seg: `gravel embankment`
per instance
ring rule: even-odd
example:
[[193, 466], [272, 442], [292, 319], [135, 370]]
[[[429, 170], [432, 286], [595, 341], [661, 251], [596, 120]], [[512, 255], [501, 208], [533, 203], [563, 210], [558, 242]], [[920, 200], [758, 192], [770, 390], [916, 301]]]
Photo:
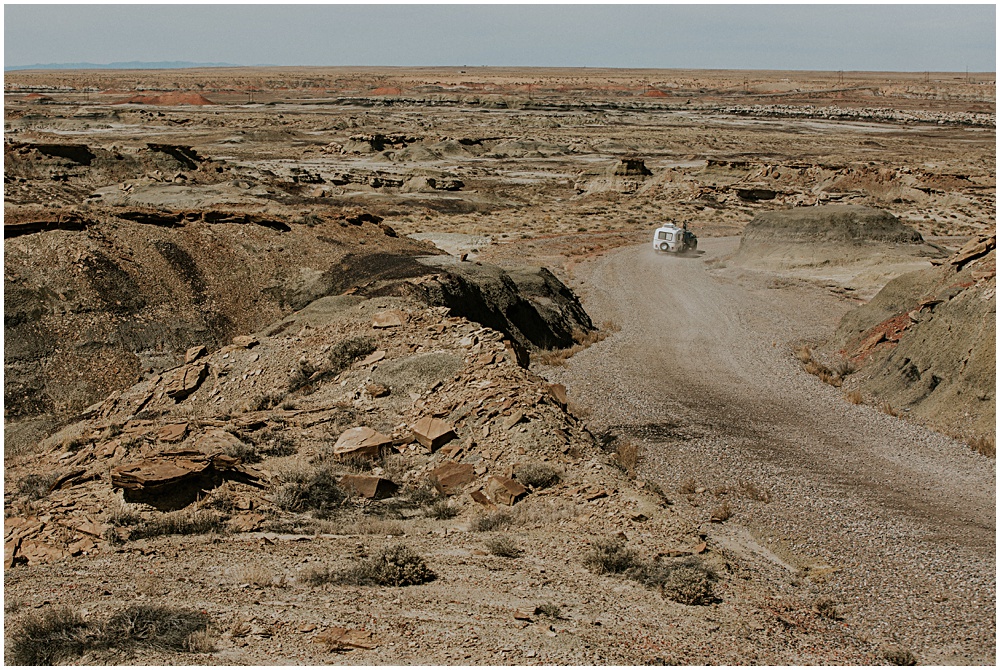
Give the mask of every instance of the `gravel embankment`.
[[[777, 282], [768, 277], [704, 263], [733, 251], [735, 239], [706, 240], [702, 258], [663, 256], [644, 246], [628, 248], [577, 267], [578, 290], [595, 322], [614, 320], [622, 331], [572, 358], [565, 368], [547, 368], [545, 375], [568, 386], [572, 402], [588, 411], [594, 432], [608, 431], [642, 440], [646, 448], [645, 475], [662, 485], [721, 545], [785, 565], [793, 581], [803, 576], [822, 584], [855, 634], [873, 643], [911, 650], [922, 664], [994, 664], [996, 639], [995, 462], [944, 436], [843, 399], [840, 391], [803, 372], [791, 353], [793, 343], [827, 336], [850, 305], [814, 284]], [[724, 524], [709, 524], [709, 515], [725, 501], [735, 514]], [[692, 478], [702, 493], [682, 494], [679, 489]], [[724, 485], [731, 492], [713, 496]]]

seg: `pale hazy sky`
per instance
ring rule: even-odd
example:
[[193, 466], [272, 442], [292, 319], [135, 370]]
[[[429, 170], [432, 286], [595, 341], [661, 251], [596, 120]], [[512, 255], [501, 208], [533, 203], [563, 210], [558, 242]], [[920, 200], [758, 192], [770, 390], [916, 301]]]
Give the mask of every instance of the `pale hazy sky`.
[[42, 63], [149, 61], [225, 62], [243, 65], [469, 65], [921, 71], [994, 71], [996, 66], [996, 5], [455, 5], [4, 5], [4, 63], [6, 67]]

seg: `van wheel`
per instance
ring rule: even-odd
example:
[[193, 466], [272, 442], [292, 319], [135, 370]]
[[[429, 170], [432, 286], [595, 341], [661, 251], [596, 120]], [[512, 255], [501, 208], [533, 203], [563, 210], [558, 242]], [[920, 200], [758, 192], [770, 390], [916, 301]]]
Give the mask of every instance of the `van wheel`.
[[660, 251], [664, 251], [665, 252], [669, 251], [669, 247], [668, 243], [664, 242], [662, 243], [661, 243], [659, 247]]

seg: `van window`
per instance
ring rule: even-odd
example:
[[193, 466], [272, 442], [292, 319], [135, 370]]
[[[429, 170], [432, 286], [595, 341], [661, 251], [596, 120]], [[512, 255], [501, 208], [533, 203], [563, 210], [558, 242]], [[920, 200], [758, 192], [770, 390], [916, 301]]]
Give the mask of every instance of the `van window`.
[[666, 239], [666, 232], [664, 231], [660, 231], [657, 236], [657, 238], [661, 240]]
[[671, 233], [664, 233], [664, 238], [662, 239], [666, 239], [668, 241], [672, 241], [673, 239], [673, 234]]

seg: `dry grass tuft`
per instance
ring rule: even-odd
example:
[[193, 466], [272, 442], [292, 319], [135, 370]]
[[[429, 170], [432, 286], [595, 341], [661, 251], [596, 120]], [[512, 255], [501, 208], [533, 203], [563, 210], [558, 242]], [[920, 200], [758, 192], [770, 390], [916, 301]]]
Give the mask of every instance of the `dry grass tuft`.
[[53, 665], [61, 663], [82, 655], [94, 631], [81, 615], [67, 607], [53, 607], [27, 616], [15, 627], [6, 644], [5, 663], [10, 665], [31, 666]]
[[566, 361], [576, 354], [605, 339], [612, 334], [620, 330], [619, 326], [612, 321], [606, 321], [601, 328], [585, 332], [578, 330], [574, 330], [572, 337], [574, 344], [567, 348], [545, 351], [539, 355], [538, 360], [542, 365], [553, 366], [560, 366], [565, 365]]
[[478, 532], [487, 532], [506, 529], [516, 525], [518, 522], [515, 516], [509, 512], [501, 510], [475, 518], [471, 524], [472, 530]]
[[739, 482], [739, 490], [744, 496], [750, 499], [765, 503], [769, 503], [771, 500], [771, 494], [766, 490], [749, 481], [743, 481]]
[[208, 628], [211, 618], [205, 613], [194, 610], [147, 604], [129, 606], [100, 624], [88, 623], [80, 613], [66, 607], [53, 607], [25, 617], [13, 630], [6, 647], [5, 662], [10, 665], [51, 665], [70, 662], [92, 649], [115, 648], [125, 650], [141, 647], [190, 652], [210, 650], [212, 641]]
[[846, 398], [851, 404], [858, 405], [863, 404], [863, 398], [862, 393], [858, 390], [853, 390], [846, 394]]
[[877, 409], [887, 415], [894, 417], [899, 417], [900, 413], [896, 410], [893, 407], [887, 400], [883, 400], [877, 405]]
[[625, 473], [629, 477], [633, 479], [637, 477], [637, 467], [641, 459], [641, 447], [635, 443], [630, 441], [626, 441], [620, 445], [613, 456], [615, 465]]
[[505, 536], [493, 538], [486, 541], [485, 545], [490, 554], [501, 557], [510, 558], [519, 558], [523, 553], [523, 551], [512, 538]]
[[678, 492], [682, 494], [694, 494], [697, 488], [697, 484], [693, 478], [689, 478], [682, 482], [678, 488]]
[[397, 587], [423, 584], [434, 580], [438, 576], [426, 565], [425, 560], [402, 543], [385, 547], [373, 556], [344, 571], [335, 571], [324, 568], [314, 569], [303, 575], [303, 580], [312, 585], [331, 583], [343, 585], [368, 586], [392, 586]]
[[596, 574], [621, 574], [638, 565], [639, 560], [634, 551], [628, 550], [620, 539], [597, 540], [593, 543], [591, 551], [584, 556], [583, 563]]
[[543, 489], [554, 485], [560, 481], [560, 475], [555, 469], [547, 465], [540, 463], [527, 463], [517, 467], [515, 474], [516, 479], [526, 486], [530, 486], [534, 489]]
[[899, 666], [913, 666], [917, 664], [917, 659], [914, 653], [900, 647], [893, 646], [885, 649], [883, 652], [883, 657], [889, 664]]
[[157, 515], [146, 521], [139, 523], [130, 533], [130, 540], [154, 537], [165, 535], [186, 535], [227, 532], [226, 517], [209, 510], [194, 509], [190, 510], [186, 509]]
[[733, 510], [728, 502], [723, 502], [723, 504], [712, 510], [710, 520], [713, 522], [723, 522], [729, 519], [733, 516]]
[[846, 377], [856, 371], [853, 363], [846, 359], [840, 361], [832, 368], [815, 358], [814, 353], [808, 345], [800, 345], [794, 349], [794, 355], [802, 364], [804, 370], [809, 374], [816, 376], [825, 383], [839, 388]]
[[985, 436], [980, 436], [969, 440], [968, 443], [973, 450], [982, 455], [995, 458], [996, 454], [996, 442], [995, 437]]

